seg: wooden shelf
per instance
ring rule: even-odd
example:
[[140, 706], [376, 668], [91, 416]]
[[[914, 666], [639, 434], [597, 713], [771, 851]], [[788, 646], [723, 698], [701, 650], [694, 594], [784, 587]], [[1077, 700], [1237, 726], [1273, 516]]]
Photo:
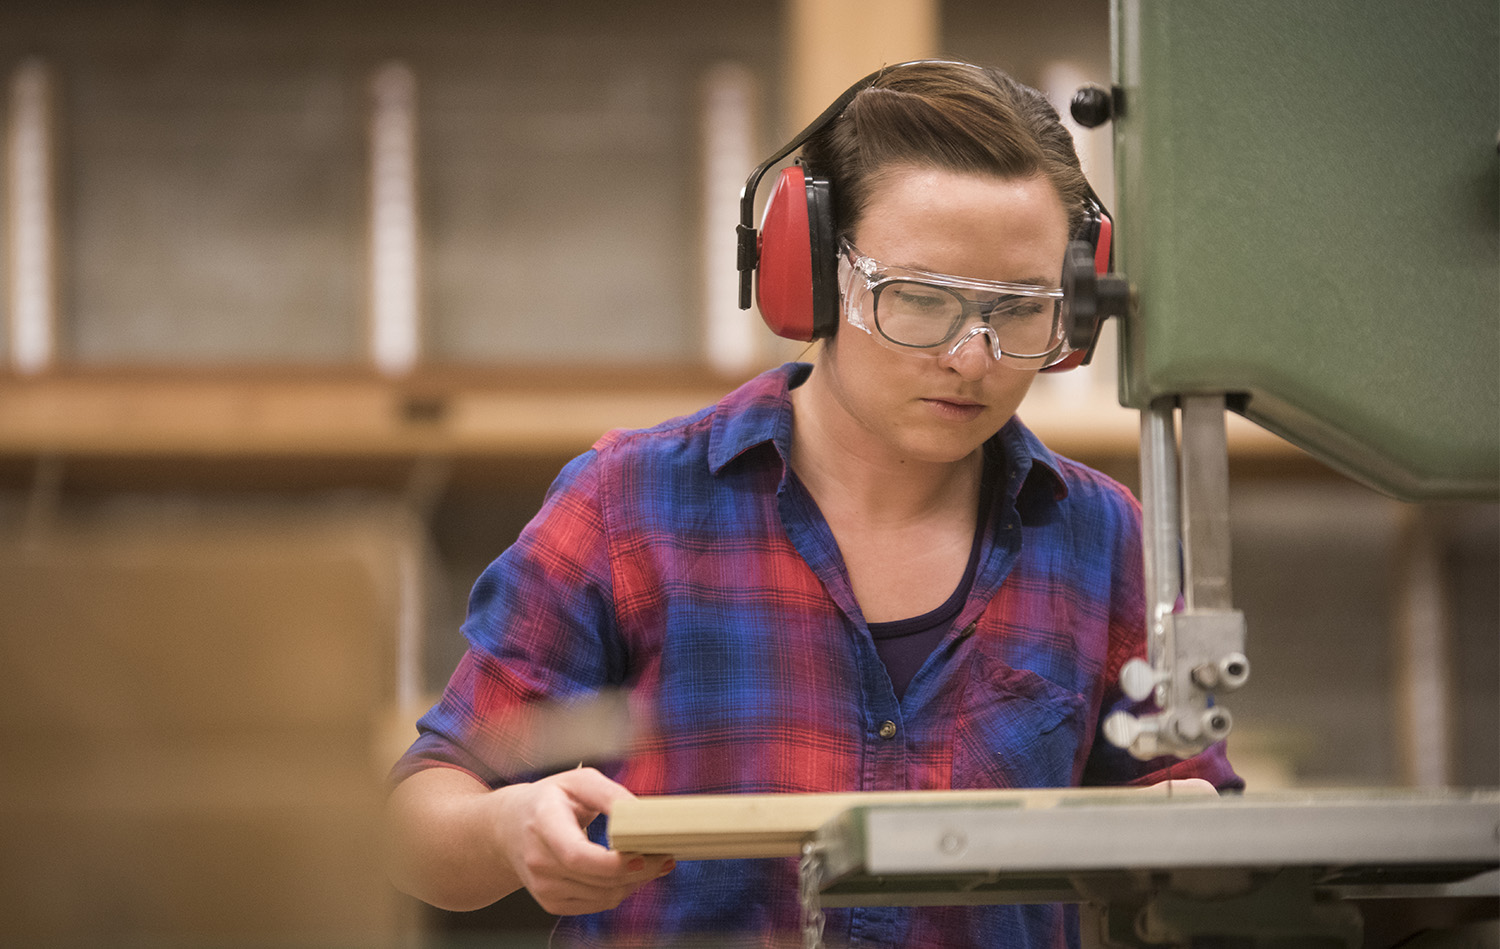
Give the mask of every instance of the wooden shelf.
[[[158, 469], [199, 473], [212, 482], [231, 467], [252, 472], [257, 483], [290, 470], [332, 482], [371, 476], [382, 482], [407, 477], [412, 461], [436, 458], [468, 469], [490, 469], [543, 461], [549, 466], [585, 450], [609, 428], [648, 426], [708, 405], [739, 383], [704, 371], [663, 366], [658, 369], [605, 372], [589, 369], [446, 371], [393, 379], [351, 371], [152, 371], [81, 372], [34, 377], [0, 376], [0, 475], [13, 482], [38, 459], [55, 459], [96, 471], [107, 468], [132, 483]], [[1133, 464], [1138, 444], [1138, 414], [1102, 399], [1083, 405], [1034, 396], [1021, 415], [1054, 450], [1090, 463]], [[1231, 457], [1253, 466], [1316, 465], [1298, 450], [1240, 418], [1230, 416]]]
[[584, 449], [611, 427], [648, 425], [696, 409], [717, 398], [735, 383], [693, 377], [678, 383], [647, 385], [640, 380], [624, 380], [609, 388], [596, 381], [572, 386], [513, 375], [496, 384], [446, 376], [415, 377], [394, 381], [371, 376], [228, 373], [216, 377], [196, 372], [177, 374], [100, 374], [0, 379], [0, 454], [215, 456], [371, 456], [548, 454]]

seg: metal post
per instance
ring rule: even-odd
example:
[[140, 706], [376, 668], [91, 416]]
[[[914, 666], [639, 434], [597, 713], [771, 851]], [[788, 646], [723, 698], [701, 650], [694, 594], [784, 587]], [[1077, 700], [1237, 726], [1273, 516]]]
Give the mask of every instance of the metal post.
[[1228, 480], [1228, 454], [1224, 396], [1212, 395], [1182, 397], [1182, 439], [1181, 464], [1183, 504], [1182, 511], [1183, 554], [1185, 565], [1185, 597], [1187, 610], [1228, 610], [1232, 608], [1230, 590], [1230, 542]]
[[1140, 453], [1145, 576], [1148, 626], [1148, 662], [1157, 667], [1171, 652], [1165, 620], [1174, 610], [1182, 583], [1178, 532], [1180, 524], [1175, 413], [1176, 398], [1156, 399], [1141, 415], [1141, 446]]
[[1157, 711], [1142, 717], [1119, 711], [1104, 722], [1105, 738], [1144, 760], [1166, 753], [1187, 757], [1224, 738], [1233, 724], [1228, 711], [1214, 702], [1214, 692], [1237, 689], [1248, 677], [1249, 665], [1244, 653], [1244, 617], [1230, 603], [1227, 439], [1224, 419], [1225, 399], [1220, 395], [1182, 397], [1182, 445], [1176, 441], [1176, 397], [1157, 398], [1142, 415], [1141, 446], [1144, 563], [1147, 605], [1148, 659], [1127, 662], [1120, 674], [1121, 691], [1138, 702], [1154, 697]]

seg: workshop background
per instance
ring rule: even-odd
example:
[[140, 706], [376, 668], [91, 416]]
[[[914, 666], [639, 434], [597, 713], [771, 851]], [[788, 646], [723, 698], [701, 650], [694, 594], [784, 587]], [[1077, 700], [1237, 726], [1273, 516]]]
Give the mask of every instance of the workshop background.
[[[754, 373], [800, 353], [736, 308], [732, 234], [744, 175], [851, 82], [882, 64], [937, 54], [1003, 66], [1063, 108], [1079, 84], [1110, 82], [1107, 0], [786, 0], [782, 3], [602, 0], [288, 3], [10, 0], [0, 8], [0, 69], [5, 149], [0, 286], [0, 748], [0, 942], [6, 945], [331, 946], [455, 945], [503, 929], [501, 944], [537, 944], [545, 919], [521, 898], [475, 914], [437, 913], [394, 892], [380, 871], [376, 830], [384, 774], [463, 650], [457, 630], [469, 584], [526, 522], [558, 468], [609, 427], [645, 425], [704, 405]], [[1239, 419], [1230, 419], [1234, 602], [1247, 614], [1252, 680], [1233, 700], [1232, 756], [1252, 787], [1500, 785], [1500, 522], [1495, 503], [1405, 505], [1380, 496]], [[1051, 445], [1136, 486], [1137, 416], [1118, 407], [1111, 334], [1091, 368], [1040, 380], [1021, 414]], [[1107, 204], [1113, 197], [1109, 131], [1076, 130], [1085, 167]]]

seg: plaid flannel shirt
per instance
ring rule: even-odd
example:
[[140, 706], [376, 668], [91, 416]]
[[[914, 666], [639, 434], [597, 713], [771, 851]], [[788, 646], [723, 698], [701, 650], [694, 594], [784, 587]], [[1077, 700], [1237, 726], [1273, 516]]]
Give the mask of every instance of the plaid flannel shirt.
[[[1131, 706], [1115, 685], [1121, 664], [1145, 651], [1140, 507], [1127, 490], [1099, 473], [1052, 453], [1014, 418], [985, 447], [1002, 466], [972, 590], [953, 627], [897, 700], [855, 599], [834, 536], [788, 464], [792, 418], [788, 392], [811, 368], [790, 363], [753, 379], [712, 407], [647, 430], [609, 433], [562, 471], [534, 520], [476, 582], [464, 631], [470, 648], [392, 778], [431, 766], [459, 767], [492, 786], [539, 776], [549, 752], [548, 711], [616, 687], [625, 695], [633, 734], [600, 768], [638, 795], [1150, 784], [1167, 777], [1203, 777], [1224, 790], [1242, 786], [1219, 745], [1186, 761], [1140, 762], [1102, 740], [1099, 724], [1110, 711]], [[686, 861], [609, 912], [561, 919], [556, 937], [563, 944], [617, 946], [798, 944], [799, 908], [795, 860]], [[1057, 905], [828, 909], [826, 935], [830, 946], [1076, 946], [1076, 914]], [[605, 840], [602, 817], [589, 834]]]

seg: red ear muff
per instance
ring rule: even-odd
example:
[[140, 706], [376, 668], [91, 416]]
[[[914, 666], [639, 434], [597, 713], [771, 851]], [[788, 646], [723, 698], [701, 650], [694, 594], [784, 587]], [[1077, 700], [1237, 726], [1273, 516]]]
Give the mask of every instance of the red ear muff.
[[736, 265], [740, 275], [739, 308], [749, 309], [754, 288], [766, 323], [779, 335], [803, 341], [834, 334], [839, 321], [838, 258], [829, 181], [812, 170], [796, 167], [783, 170], [764, 212], [763, 236], [752, 225], [755, 194], [763, 175], [837, 118], [855, 96], [878, 80], [886, 71], [916, 64], [904, 63], [874, 71], [846, 90], [801, 132], [751, 172], [740, 194], [741, 220], [737, 227]]
[[782, 171], [768, 199], [759, 231], [759, 250], [756, 277], [756, 297], [763, 319], [778, 336], [811, 341], [813, 330], [812, 273], [808, 207], [805, 197], [805, 182], [803, 168], [794, 165]]
[[797, 164], [782, 170], [766, 204], [758, 238], [758, 263], [756, 271], [756, 298], [764, 321], [778, 336], [805, 341], [833, 334], [838, 320], [837, 255], [832, 220], [831, 198], [828, 182]]

